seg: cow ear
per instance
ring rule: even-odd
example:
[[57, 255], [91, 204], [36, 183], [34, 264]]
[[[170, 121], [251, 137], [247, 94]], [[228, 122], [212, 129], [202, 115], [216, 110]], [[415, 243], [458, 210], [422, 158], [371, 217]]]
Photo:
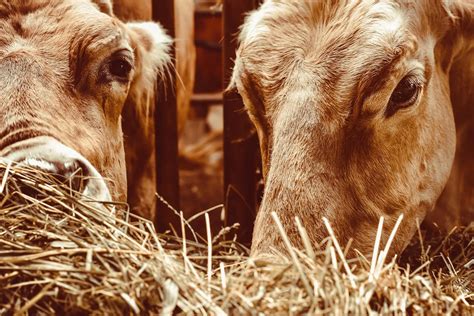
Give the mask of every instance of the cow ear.
[[96, 4], [101, 12], [102, 12], [111, 16], [113, 15], [113, 8], [112, 1], [110, 0], [92, 0], [92, 2]]
[[444, 0], [444, 4], [446, 11], [447, 11], [455, 31], [460, 35], [466, 39], [470, 40], [474, 40], [474, 0]]
[[124, 121], [129, 116], [133, 116], [135, 124], [139, 125], [143, 133], [147, 134], [151, 132], [153, 109], [152, 103], [158, 78], [166, 83], [171, 66], [171, 62], [170, 51], [173, 41], [165, 32], [161, 25], [153, 22], [126, 23], [132, 47], [135, 55], [134, 76], [132, 80], [127, 100], [123, 111]]
[[135, 84], [140, 83], [140, 87], [154, 88], [155, 83], [158, 75], [165, 81], [165, 75], [171, 64], [170, 49], [173, 41], [165, 32], [161, 25], [153, 22], [140, 22], [136, 23], [127, 23], [136, 59], [135, 64], [135, 76], [133, 82]]

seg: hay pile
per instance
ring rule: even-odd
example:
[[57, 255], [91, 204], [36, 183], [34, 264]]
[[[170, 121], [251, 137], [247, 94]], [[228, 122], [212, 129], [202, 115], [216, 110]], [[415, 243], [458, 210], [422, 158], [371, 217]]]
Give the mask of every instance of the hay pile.
[[378, 256], [382, 261], [371, 263], [360, 257], [348, 262], [336, 241], [330, 237], [317, 249], [293, 250], [291, 259], [282, 258], [273, 264], [253, 261], [247, 257], [248, 250], [230, 239], [235, 228], [224, 229], [218, 236], [199, 236], [192, 234], [187, 242], [174, 234], [162, 235], [156, 234], [151, 223], [129, 214], [123, 205], [95, 205], [83, 202], [55, 178], [17, 166], [10, 167], [2, 164], [0, 168], [0, 250], [0, 314], [105, 314], [109, 315], [186, 313], [191, 314], [296, 314], [303, 313], [346, 314], [367, 314], [373, 311], [387, 313], [473, 313], [474, 265], [474, 226], [453, 230], [449, 236], [432, 235], [428, 237], [419, 232], [423, 242], [415, 242], [407, 252], [403, 264], [393, 261], [382, 264], [383, 254]]

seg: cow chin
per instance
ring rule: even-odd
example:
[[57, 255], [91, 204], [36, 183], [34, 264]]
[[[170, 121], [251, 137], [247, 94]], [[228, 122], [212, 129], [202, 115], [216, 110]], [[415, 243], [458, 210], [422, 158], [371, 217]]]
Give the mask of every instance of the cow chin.
[[[2, 160], [8, 163], [12, 162], [34, 168], [39, 170], [59, 177], [64, 181], [71, 183], [72, 188], [78, 190], [82, 190], [82, 197], [96, 201], [111, 201], [111, 195], [104, 179], [92, 164], [84, 157], [76, 151], [66, 146], [54, 138], [47, 136], [41, 136], [28, 139], [14, 143], [5, 148], [0, 152], [0, 156]], [[83, 185], [76, 185], [79, 183]]]

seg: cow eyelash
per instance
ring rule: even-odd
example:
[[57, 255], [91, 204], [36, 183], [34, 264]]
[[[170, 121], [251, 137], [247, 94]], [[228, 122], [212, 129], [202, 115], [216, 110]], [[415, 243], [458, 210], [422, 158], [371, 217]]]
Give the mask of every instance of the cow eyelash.
[[125, 58], [118, 58], [111, 60], [109, 63], [109, 69], [110, 73], [116, 77], [123, 79], [128, 79], [128, 77], [132, 69], [132, 66], [130, 62]]
[[412, 75], [407, 75], [400, 81], [392, 93], [385, 113], [386, 117], [390, 117], [400, 110], [407, 108], [415, 104], [418, 99], [420, 94], [423, 87], [423, 83], [416, 76]]
[[127, 83], [130, 79], [130, 75], [133, 69], [133, 61], [129, 54], [130, 54], [128, 50], [121, 50], [116, 52], [107, 60], [102, 68], [101, 72], [105, 77], [107, 81], [117, 81]]

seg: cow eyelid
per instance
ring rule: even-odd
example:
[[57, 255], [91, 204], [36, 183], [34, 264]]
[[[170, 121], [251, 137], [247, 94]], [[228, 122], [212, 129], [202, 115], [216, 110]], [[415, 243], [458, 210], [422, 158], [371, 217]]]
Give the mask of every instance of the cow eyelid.
[[386, 117], [390, 117], [396, 113], [397, 111], [414, 105], [419, 98], [424, 85], [424, 83], [417, 75], [409, 74], [404, 77], [397, 85], [393, 91], [390, 97], [385, 113]]
[[130, 50], [126, 49], [122, 49], [113, 53], [105, 62], [101, 69], [102, 74], [107, 82], [116, 81], [124, 83], [130, 81], [130, 74], [133, 70], [134, 66], [134, 61], [133, 54]]
[[119, 78], [128, 79], [128, 77], [132, 69], [132, 65], [124, 58], [116, 58], [118, 59], [114, 59], [109, 62], [109, 70], [111, 74]]
[[109, 60], [123, 59], [127, 61], [133, 66], [134, 62], [134, 56], [133, 51], [132, 51], [128, 49], [122, 49], [115, 51], [109, 58]]

